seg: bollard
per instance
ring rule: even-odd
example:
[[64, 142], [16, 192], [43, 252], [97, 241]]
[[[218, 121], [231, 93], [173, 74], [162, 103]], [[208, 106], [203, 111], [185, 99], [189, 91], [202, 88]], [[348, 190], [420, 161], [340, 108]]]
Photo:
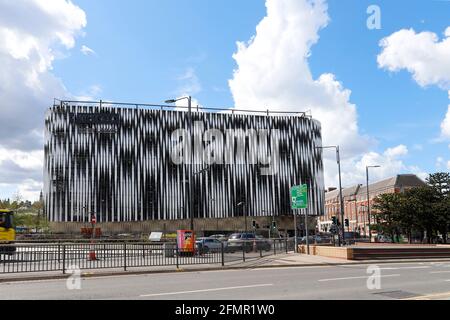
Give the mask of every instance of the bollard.
[[245, 261], [245, 251], [244, 242], [242, 245], [243, 260], [244, 263]]
[[65, 252], [66, 250], [65, 251], [66, 248], [64, 243], [63, 245], [63, 274], [67, 273], [66, 272], [65, 259]]
[[225, 264], [224, 257], [224, 244], [225, 243], [221, 242], [221, 258], [222, 268]]
[[276, 255], [276, 241], [274, 238], [273, 243], [274, 251], [274, 255]]
[[179, 253], [178, 246], [176, 243], [176, 267], [178, 270], [179, 266]]
[[123, 246], [124, 262], [124, 271], [127, 271], [127, 250], [126, 243], [125, 241]]
[[286, 255], [288, 252], [288, 242], [286, 237], [285, 239], [285, 247]]

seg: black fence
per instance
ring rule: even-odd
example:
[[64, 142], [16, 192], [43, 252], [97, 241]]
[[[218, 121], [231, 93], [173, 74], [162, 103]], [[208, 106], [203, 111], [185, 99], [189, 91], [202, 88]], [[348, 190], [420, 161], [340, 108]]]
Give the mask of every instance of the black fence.
[[71, 269], [92, 269], [119, 268], [126, 271], [130, 268], [147, 267], [176, 266], [210, 264], [224, 266], [228, 263], [258, 259], [272, 255], [284, 254], [294, 250], [294, 240], [280, 239], [266, 239], [264, 240], [254, 240], [227, 242], [222, 242], [214, 247], [198, 246], [194, 252], [181, 251], [174, 242], [159, 243], [137, 242], [69, 242], [39, 243], [17, 243], [0, 245], [0, 273], [42, 272], [47, 271], [60, 271], [64, 273]]

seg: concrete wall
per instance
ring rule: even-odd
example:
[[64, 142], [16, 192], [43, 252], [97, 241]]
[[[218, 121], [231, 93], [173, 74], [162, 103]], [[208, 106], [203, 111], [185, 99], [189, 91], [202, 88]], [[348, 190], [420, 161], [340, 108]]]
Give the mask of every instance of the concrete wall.
[[[180, 229], [190, 229], [190, 220], [154, 220], [156, 221], [133, 222], [99, 223], [95, 226], [101, 229], [103, 234], [109, 234], [130, 233], [134, 234], [149, 233], [153, 231], [169, 232], [173, 232]], [[224, 232], [243, 231], [245, 228], [244, 221], [244, 217], [238, 217], [234, 218], [214, 219], [194, 219], [194, 225], [196, 231], [220, 231]], [[54, 233], [79, 234], [82, 227], [91, 227], [90, 224], [73, 222], [50, 222], [50, 230]], [[270, 224], [273, 217], [247, 217], [247, 230], [252, 232], [252, 220], [256, 220], [260, 227], [258, 231], [263, 232], [268, 230], [262, 227]], [[289, 216], [285, 216], [276, 218], [278, 228], [281, 233], [285, 230], [293, 230], [293, 217]], [[310, 227], [314, 229], [314, 224]]]
[[[310, 254], [313, 255], [317, 255], [327, 257], [344, 259], [348, 260], [352, 260], [353, 258], [353, 250], [352, 248], [340, 247], [324, 246], [316, 245], [311, 245], [310, 248]], [[300, 245], [299, 248], [299, 252], [306, 254], [307, 250], [306, 245]]]

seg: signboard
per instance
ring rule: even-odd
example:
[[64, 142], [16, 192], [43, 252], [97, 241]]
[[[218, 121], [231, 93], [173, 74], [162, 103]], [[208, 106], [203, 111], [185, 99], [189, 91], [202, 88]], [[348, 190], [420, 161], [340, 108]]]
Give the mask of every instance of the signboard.
[[291, 205], [292, 209], [306, 209], [308, 206], [308, 189], [306, 184], [299, 186], [295, 186], [291, 188]]
[[151, 232], [150, 236], [149, 237], [149, 241], [156, 242], [160, 242], [163, 234], [162, 232]]
[[195, 235], [193, 231], [191, 230], [177, 230], [177, 241], [178, 249], [180, 253], [187, 253], [194, 254], [195, 252]]
[[78, 114], [71, 113], [69, 116], [69, 122], [78, 125], [120, 125], [120, 115], [116, 114], [108, 113], [76, 113]]

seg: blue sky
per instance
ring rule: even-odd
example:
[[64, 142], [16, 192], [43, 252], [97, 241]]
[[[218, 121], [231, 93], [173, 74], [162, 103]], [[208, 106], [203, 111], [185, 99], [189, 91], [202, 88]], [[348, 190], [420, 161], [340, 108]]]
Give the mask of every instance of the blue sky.
[[75, 2], [88, 14], [88, 24], [85, 29], [86, 35], [78, 44], [84, 43], [96, 51], [97, 56], [87, 58], [78, 51], [71, 54], [70, 58], [58, 61], [55, 65], [55, 73], [62, 78], [71, 92], [83, 92], [91, 85], [99, 84], [102, 88], [102, 96], [117, 100], [159, 102], [178, 93], [178, 88], [184, 86], [182, 82], [176, 80], [190, 68], [195, 68], [196, 73], [202, 84], [202, 91], [195, 95], [204, 105], [224, 105], [231, 106], [233, 102], [227, 82], [235, 66], [232, 55], [236, 50], [236, 41], [249, 39], [254, 33], [256, 24], [265, 16], [264, 1], [226, 1], [222, 0], [216, 1], [201, 0], [187, 1], [173, 0], [163, 1], [147, 0], [117, 1], [79, 1]]
[[[232, 57], [236, 49], [236, 41], [248, 41], [255, 33], [255, 27], [266, 14], [264, 0], [237, 1], [178, 0], [160, 1], [89, 1], [77, 0], [77, 4], [88, 14], [88, 24], [85, 29], [86, 35], [80, 42], [95, 50], [97, 56], [87, 57], [78, 52], [73, 52], [69, 58], [57, 61], [54, 73], [63, 79], [70, 92], [79, 93], [87, 92], [90, 85], [99, 85], [102, 89], [101, 98], [119, 101], [160, 102], [164, 99], [178, 94], [184, 82], [176, 80], [190, 68], [194, 68], [203, 89], [194, 95], [205, 106], [234, 106], [228, 83], [236, 64]], [[417, 31], [431, 31], [441, 35], [449, 24], [450, 2], [426, 0], [410, 1], [405, 0], [387, 1], [330, 0], [328, 4], [331, 21], [327, 27], [320, 32], [320, 40], [312, 49], [310, 64], [313, 74], [317, 76], [324, 72], [331, 72], [352, 92], [351, 101], [357, 105], [361, 131], [376, 138], [379, 142], [378, 149], [382, 150], [393, 145], [406, 144], [410, 151], [407, 161], [427, 171], [435, 170], [436, 158], [450, 153], [447, 144], [430, 142], [440, 134], [439, 125], [445, 115], [448, 97], [446, 92], [435, 87], [422, 88], [415, 83], [407, 71], [391, 74], [378, 68], [376, 58], [380, 51], [379, 43], [381, 39], [402, 28], [413, 28]], [[370, 30], [366, 28], [367, 7], [375, 2], [382, 8], [382, 30]], [[413, 145], [421, 145], [423, 149], [417, 151]]]
[[[75, 40], [71, 47], [49, 36], [35, 32], [31, 26], [27, 32], [43, 43], [43, 52], [52, 56], [45, 72], [61, 82], [61, 88], [48, 90], [47, 100], [61, 92], [75, 96], [89, 96], [97, 99], [132, 102], [157, 103], [184, 93], [192, 94], [203, 106], [232, 106], [245, 99], [229, 86], [235, 69], [244, 69], [244, 59], [232, 59], [237, 50], [236, 41], [248, 42], [256, 33], [255, 28], [268, 14], [264, 0], [166, 0], [162, 1], [150, 0], [73, 0], [77, 10], [70, 6], [61, 7], [65, 14], [81, 14], [70, 28], [49, 14], [49, 26], [67, 29], [67, 37]], [[355, 104], [354, 121], [358, 127], [355, 137], [368, 137], [367, 148], [351, 148], [352, 140], [344, 143], [348, 145], [347, 184], [361, 182], [362, 175], [352, 175], [352, 167], [362, 167], [370, 159], [401, 161], [375, 177], [380, 179], [397, 171], [424, 173], [447, 169], [450, 164], [450, 139], [442, 137], [441, 126], [449, 104], [449, 88], [432, 83], [424, 87], [420, 86], [405, 66], [397, 73], [378, 66], [377, 57], [382, 51], [379, 41], [403, 29], [413, 28], [416, 33], [426, 31], [436, 33], [442, 42], [444, 33], [450, 25], [450, 1], [418, 0], [414, 1], [400, 0], [330, 0], [326, 2], [329, 21], [316, 30], [319, 38], [310, 48], [311, 55], [304, 59], [315, 81], [324, 73], [332, 73], [343, 89], [351, 91], [351, 96], [342, 110], [350, 110], [349, 104]], [[35, 196], [42, 184], [37, 173], [28, 187], [20, 189], [26, 179], [0, 183], [0, 197], [9, 196], [18, 189]], [[381, 10], [381, 30], [370, 30], [366, 27], [368, 5], [377, 4]], [[12, 148], [25, 157], [38, 147], [13, 147], [0, 140], [0, 147]], [[326, 163], [326, 168], [330, 173], [327, 183], [333, 185], [336, 171]], [[266, 29], [256, 37], [269, 42]], [[274, 80], [279, 79], [285, 70], [276, 70]], [[89, 54], [83, 54], [82, 45], [94, 50]], [[274, 56], [281, 53], [274, 42], [273, 47]], [[385, 156], [397, 152], [402, 159]], [[16, 158], [10, 160], [24, 170]], [[0, 65], [10, 60], [1, 60], [2, 51], [0, 47]], [[298, 108], [302, 109], [303, 100], [299, 99]], [[13, 55], [12, 51], [5, 51], [4, 55]], [[7, 10], [16, 10], [11, 3]], [[450, 60], [444, 56], [443, 65]], [[291, 42], [297, 41], [294, 33]], [[12, 29], [11, 24], [2, 27]], [[43, 104], [43, 99], [36, 104]]]

